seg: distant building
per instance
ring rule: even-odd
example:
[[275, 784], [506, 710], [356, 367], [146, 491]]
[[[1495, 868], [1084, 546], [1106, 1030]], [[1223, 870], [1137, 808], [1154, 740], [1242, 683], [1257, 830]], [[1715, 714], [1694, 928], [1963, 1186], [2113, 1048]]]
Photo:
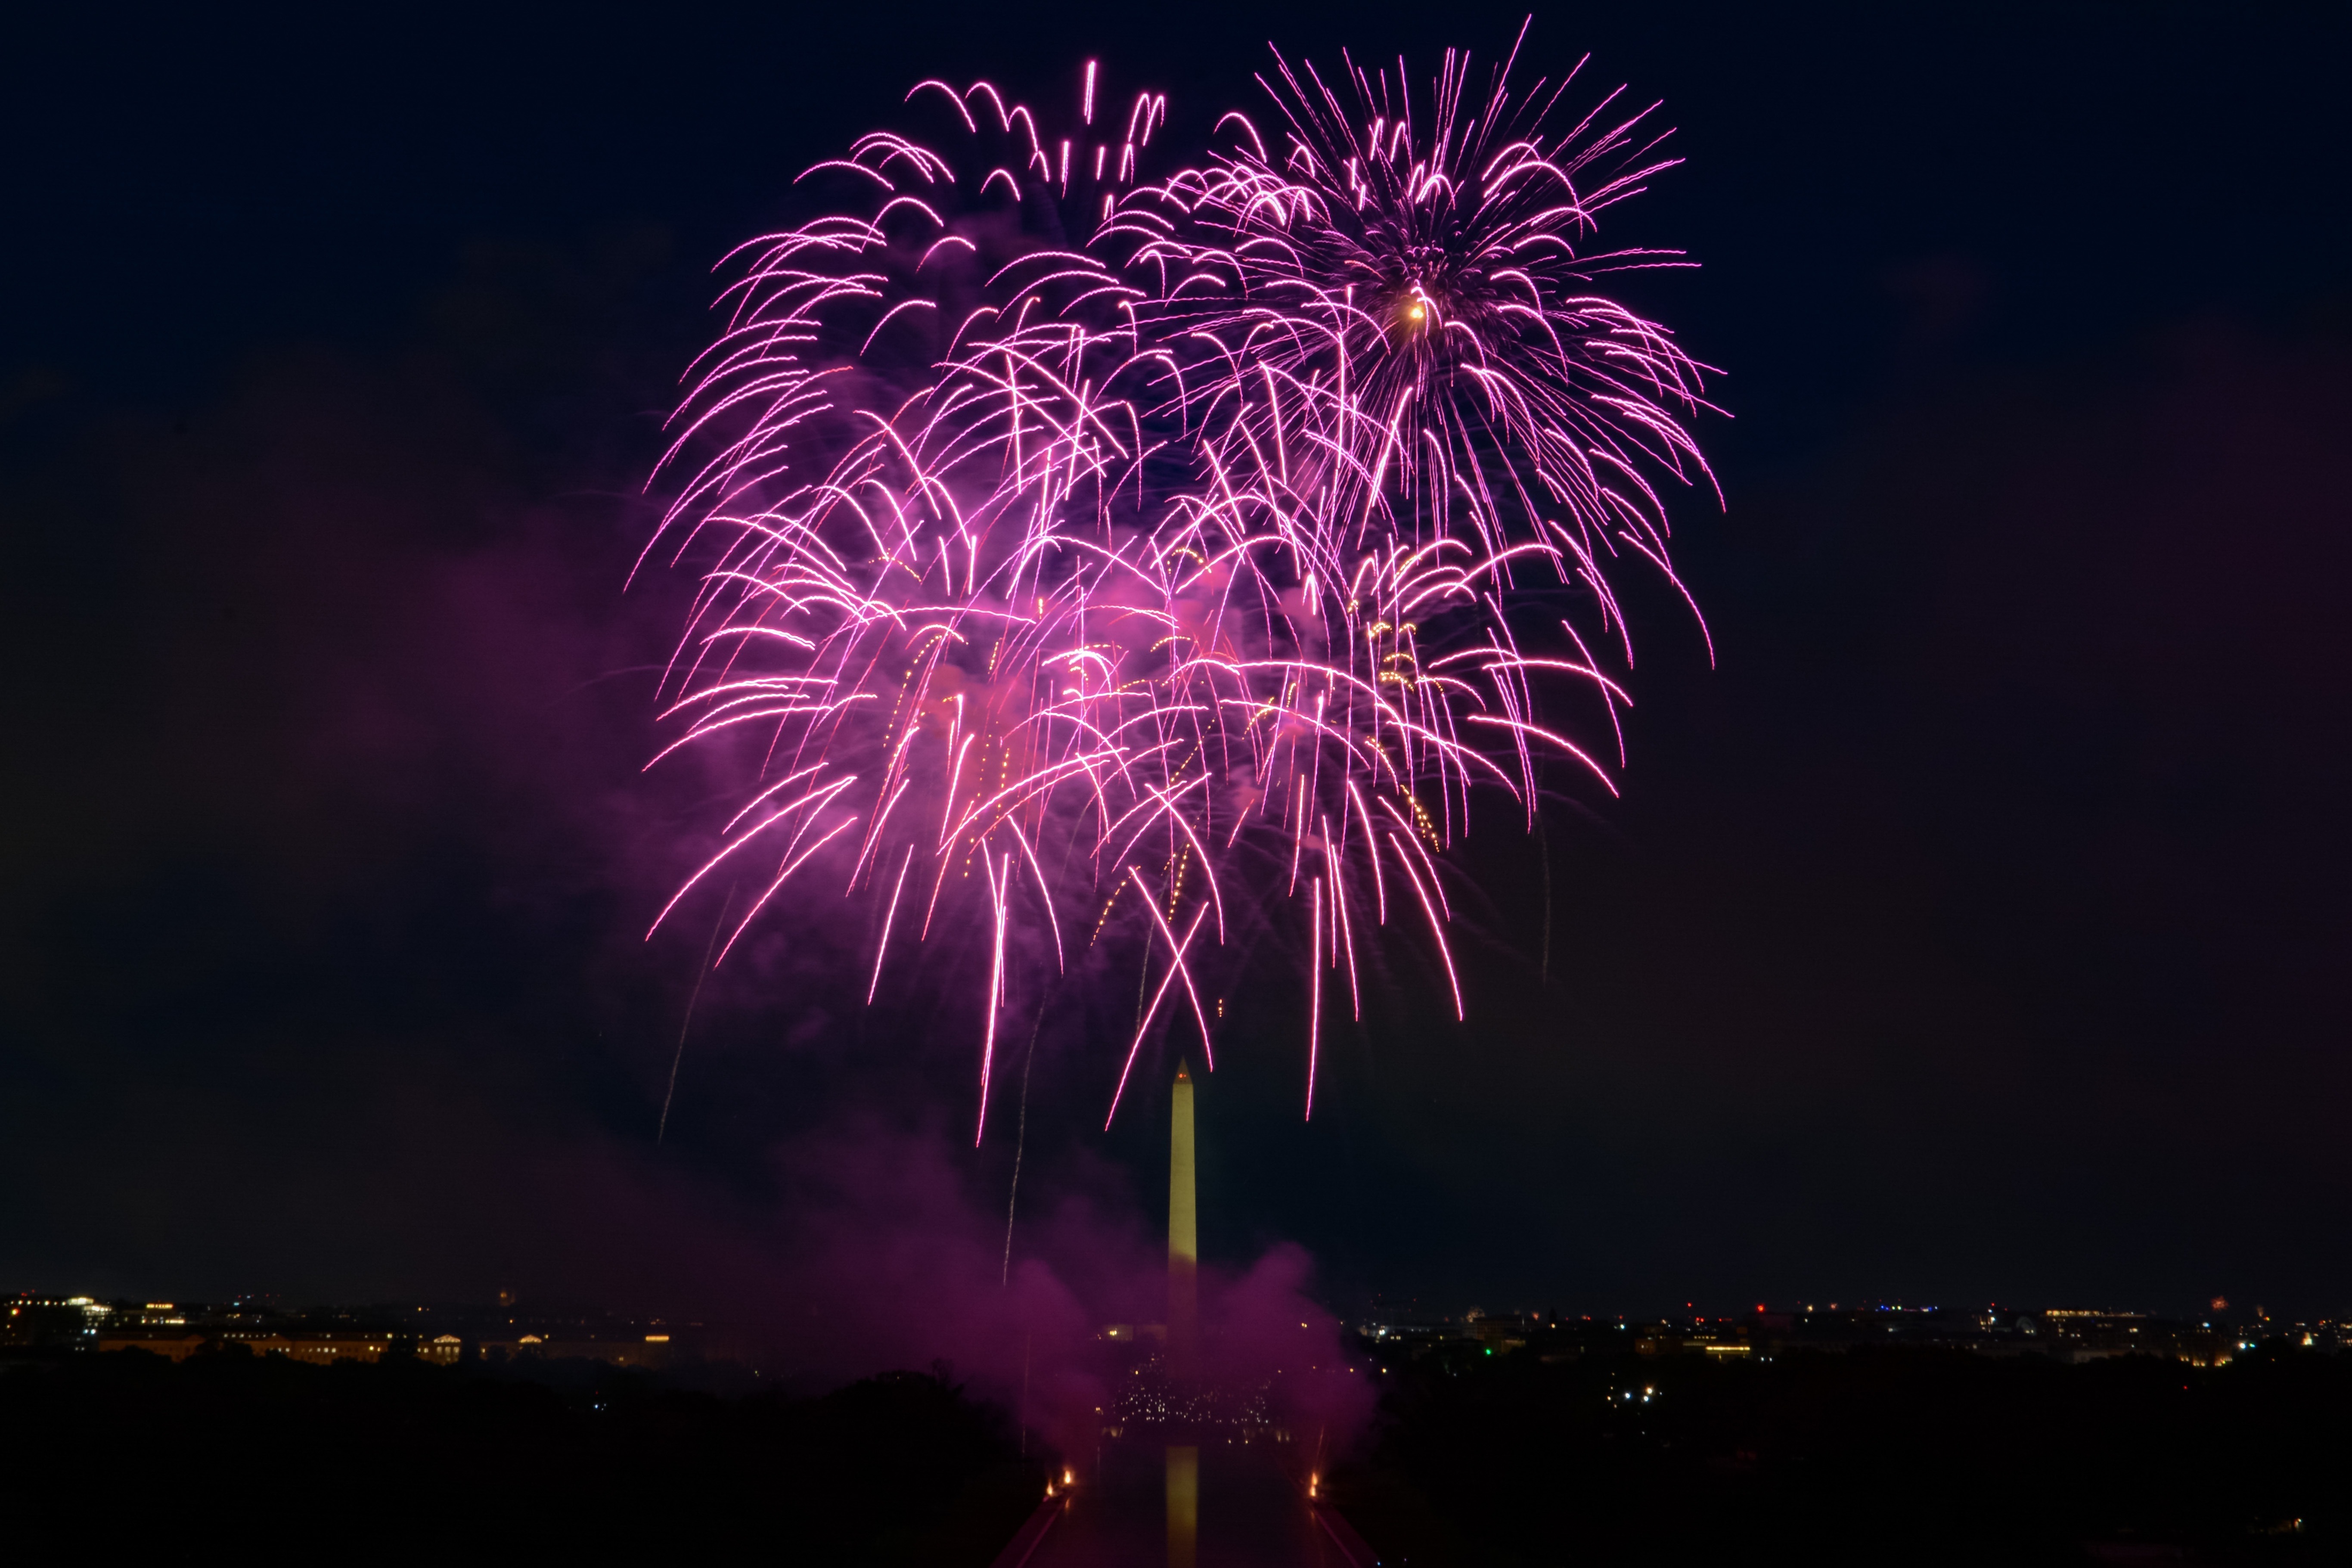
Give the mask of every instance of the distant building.
[[241, 1332], [231, 1331], [220, 1336], [226, 1342], [244, 1342], [257, 1354], [283, 1354], [293, 1360], [324, 1365], [341, 1359], [370, 1363], [379, 1361], [390, 1347], [390, 1336], [381, 1333], [353, 1332]]
[[207, 1336], [199, 1332], [185, 1332], [174, 1335], [146, 1331], [132, 1331], [99, 1336], [96, 1348], [102, 1353], [133, 1350], [163, 1357], [174, 1363], [182, 1361], [207, 1342]]
[[61, 1298], [25, 1292], [6, 1299], [5, 1315], [0, 1315], [0, 1348], [19, 1349], [73, 1346], [92, 1333], [107, 1315], [107, 1309], [87, 1297]]
[[133, 1327], [100, 1332], [94, 1348], [101, 1353], [137, 1350], [178, 1363], [210, 1347], [238, 1345], [257, 1356], [278, 1355], [310, 1364], [330, 1364], [340, 1360], [373, 1363], [405, 1350], [429, 1364], [452, 1365], [460, 1361], [463, 1344], [457, 1335], [444, 1334], [427, 1342], [381, 1331], [327, 1331], [248, 1328], [162, 1328]]
[[565, 1337], [527, 1332], [512, 1338], [485, 1339], [478, 1343], [483, 1359], [495, 1363], [532, 1360], [555, 1361], [585, 1360], [618, 1366], [656, 1371], [670, 1364], [677, 1352], [673, 1334], [659, 1331], [618, 1330], [602, 1333], [577, 1333]]
[[1525, 1321], [1517, 1315], [1502, 1316], [1480, 1313], [1466, 1322], [1470, 1337], [1487, 1350], [1498, 1352], [1524, 1348], [1528, 1342], [1528, 1328]]

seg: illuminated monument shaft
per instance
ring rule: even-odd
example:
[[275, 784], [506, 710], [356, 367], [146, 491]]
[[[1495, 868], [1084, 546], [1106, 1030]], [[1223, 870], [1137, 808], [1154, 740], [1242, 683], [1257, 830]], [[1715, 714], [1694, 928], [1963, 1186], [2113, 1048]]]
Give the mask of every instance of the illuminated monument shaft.
[[1198, 1249], [1195, 1165], [1194, 1085], [1186, 1068], [1180, 1065], [1172, 1091], [1169, 1236], [1169, 1294], [1167, 1329], [1167, 1373], [1172, 1383], [1196, 1382], [1200, 1375], [1198, 1330]]
[[[1172, 1391], [1181, 1396], [1198, 1390], [1200, 1374], [1198, 1332], [1198, 1251], [1195, 1155], [1194, 1085], [1185, 1067], [1180, 1063], [1171, 1095], [1171, 1185], [1169, 1218], [1169, 1293], [1165, 1367]], [[1166, 1450], [1166, 1497], [1169, 1568], [1196, 1568], [1199, 1491], [1199, 1449], [1193, 1443], [1171, 1444]]]

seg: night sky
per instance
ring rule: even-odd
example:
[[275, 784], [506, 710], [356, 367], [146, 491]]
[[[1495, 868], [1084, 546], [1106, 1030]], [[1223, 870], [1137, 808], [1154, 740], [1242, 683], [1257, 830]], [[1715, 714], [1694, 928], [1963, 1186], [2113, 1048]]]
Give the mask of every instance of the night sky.
[[[1599, 1311], [1848, 1299], [2352, 1310], [2352, 931], [2351, 302], [2344, 12], [2232, 4], [1590, 8], [1538, 13], [1528, 58], [1662, 100], [1685, 164], [1622, 212], [1617, 233], [1704, 262], [1628, 289], [1725, 377], [1702, 435], [1727, 493], [1677, 502], [1678, 565], [1707, 612], [1720, 663], [1664, 595], [1635, 601], [1641, 663], [1622, 801], [1561, 797], [1534, 840], [1497, 809], [1461, 850], [1466, 1025], [1416, 947], [1396, 943], [1362, 1029], [1332, 1036], [1315, 1121], [1300, 1125], [1301, 1007], [1273, 953], [1202, 1094], [1204, 1249], [1236, 1268], [1281, 1241], [1307, 1249], [1327, 1300]], [[702, 993], [663, 1145], [654, 1130], [709, 919], [641, 942], [711, 804], [694, 774], [640, 776], [683, 579], [622, 584], [655, 512], [641, 489], [727, 247], [793, 216], [792, 176], [891, 115], [919, 77], [992, 78], [1034, 98], [1070, 92], [1083, 60], [1169, 92], [1179, 140], [1251, 96], [1268, 39], [1304, 56], [1507, 49], [1521, 10], [1482, 5], [495, 8], [20, 14], [0, 55], [0, 1287], [307, 1300], [535, 1300], [759, 1314], [845, 1228], [957, 1234], [1002, 1224], [1011, 1122], [967, 1148], [976, 1024], [943, 956], [873, 1014], [843, 1003], [860, 915], [812, 901]], [[1164, 1193], [1164, 1095], [1098, 1133], [1114, 1043], [1059, 1026], [1041, 1036], [1023, 1191], [1142, 1247]]]

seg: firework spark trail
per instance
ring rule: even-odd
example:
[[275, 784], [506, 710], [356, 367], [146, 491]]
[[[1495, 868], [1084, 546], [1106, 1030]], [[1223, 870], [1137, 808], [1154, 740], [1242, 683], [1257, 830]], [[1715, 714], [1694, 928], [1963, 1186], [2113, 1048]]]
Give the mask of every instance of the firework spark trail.
[[[685, 744], [732, 744], [761, 784], [679, 899], [725, 861], [778, 854], [766, 900], [821, 847], [848, 831], [847, 890], [887, 889], [869, 1001], [897, 931], [924, 934], [980, 859], [993, 937], [981, 1068], [983, 1119], [1011, 921], [1044, 926], [1063, 963], [1056, 898], [1037, 851], [1047, 837], [1129, 825], [1139, 789], [1166, 788], [1174, 741], [1154, 738], [1151, 694], [1120, 677], [1123, 646], [1158, 637], [1159, 574], [1118, 499], [1148, 454], [1131, 306], [1139, 294], [1080, 248], [1037, 241], [1037, 208], [1098, 223], [1165, 114], [1160, 99], [1141, 97], [1091, 164], [992, 89], [924, 84], [912, 96], [944, 101], [964, 131], [957, 164], [912, 139], [877, 133], [806, 177], [846, 183], [852, 205], [740, 251], [725, 332], [698, 364], [667, 461], [684, 480], [656, 543], [705, 555], [702, 585], [664, 686]], [[1118, 868], [1087, 859], [1090, 879]]]
[[[1475, 95], [1470, 58], [1450, 51], [1424, 95], [1410, 91], [1408, 68], [1370, 71], [1348, 60], [1336, 91], [1315, 68], [1277, 58], [1270, 136], [1247, 114], [1226, 115], [1227, 149], [1127, 199], [1105, 232], [1129, 246], [1124, 267], [1160, 282], [1138, 316], [1177, 366], [1179, 416], [1205, 481], [1172, 499], [1160, 538], [1200, 564], [1195, 576], [1264, 629], [1251, 658], [1204, 650], [1175, 674], [1215, 689], [1214, 703], [1276, 731], [1264, 773], [1292, 787], [1290, 890], [1320, 858], [1311, 924], [1354, 969], [1354, 937], [1343, 899], [1349, 856], [1371, 872], [1386, 923], [1384, 858], [1405, 871], [1462, 1010], [1435, 850], [1468, 828], [1470, 798], [1483, 783], [1500, 783], [1535, 824], [1539, 753], [1561, 752], [1615, 793], [1602, 763], [1543, 716], [1545, 687], [1597, 697], [1622, 755], [1623, 686], [1601, 670], [1575, 616], [1633, 655], [1612, 569], [1635, 559], [1690, 599], [1670, 564], [1666, 511], [1653, 477], [1713, 483], [1683, 418], [1705, 406], [1702, 368], [1657, 324], [1593, 290], [1601, 274], [1685, 264], [1677, 253], [1603, 247], [1601, 217], [1666, 167], [1643, 111], [1614, 112], [1615, 93], [1571, 125], [1552, 121], [1569, 81], [1514, 94], [1507, 59]], [[1329, 830], [1370, 793], [1392, 821], [1349, 844]], [[1308, 1110], [1320, 1029], [1320, 980], [1310, 976]]]
[[694, 368], [666, 468], [680, 483], [654, 545], [700, 563], [700, 586], [663, 686], [680, 746], [725, 747], [752, 782], [714, 851], [655, 922], [723, 863], [776, 856], [775, 875], [725, 941], [721, 960], [786, 881], [830, 847], [848, 890], [880, 906], [869, 1003], [897, 931], [926, 941], [942, 903], [986, 896], [992, 950], [980, 1054], [981, 1132], [1009, 969], [1037, 945], [1071, 963], [1061, 912], [1099, 907], [1089, 946], [1114, 920], [1165, 967], [1110, 1094], [1112, 1114], [1162, 1003], [1180, 984], [1207, 1044], [1197, 968], [1205, 921], [1226, 942], [1228, 884], [1310, 901], [1308, 1112], [1321, 1037], [1321, 966], [1344, 964], [1359, 1016], [1357, 899], [1369, 873], [1378, 929], [1401, 871], [1463, 1010], [1437, 856], [1467, 826], [1473, 793], [1498, 786], [1534, 821], [1540, 752], [1563, 752], [1613, 790], [1603, 764], [1544, 714], [1552, 690], [1599, 702], [1622, 756], [1623, 686], [1602, 671], [1576, 620], [1633, 659], [1612, 568], [1636, 556], [1675, 585], [1655, 476], [1707, 477], [1681, 418], [1703, 405], [1701, 371], [1659, 326], [1591, 291], [1593, 276], [1677, 258], [1597, 246], [1599, 216], [1664, 166], [1638, 113], [1546, 128], [1567, 83], [1514, 97], [1507, 62], [1474, 104], [1468, 57], [1450, 53], [1427, 94], [1349, 63], [1342, 95], [1278, 58], [1276, 138], [1233, 114], [1227, 150], [1154, 180], [1143, 169], [1167, 106], [1150, 93], [1097, 124], [1100, 81], [1088, 63], [1076, 124], [1050, 126], [988, 85], [920, 84], [908, 97], [947, 118], [940, 139], [876, 132], [804, 174], [834, 205], [822, 216], [738, 251], [723, 333]]

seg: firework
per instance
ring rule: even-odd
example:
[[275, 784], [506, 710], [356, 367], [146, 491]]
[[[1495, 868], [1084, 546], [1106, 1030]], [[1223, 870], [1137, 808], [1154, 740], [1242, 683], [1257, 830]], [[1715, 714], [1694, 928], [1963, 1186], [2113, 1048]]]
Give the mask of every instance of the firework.
[[1068, 965], [1113, 923], [1145, 944], [1144, 992], [1109, 1106], [1164, 1009], [1186, 1011], [1213, 1051], [1200, 970], [1230, 932], [1229, 905], [1303, 897], [1308, 942], [1308, 1113], [1328, 974], [1360, 1012], [1359, 948], [1396, 908], [1427, 929], [1461, 1013], [1439, 855], [1468, 825], [1473, 793], [1499, 789], [1532, 821], [1544, 749], [1607, 773], [1542, 708], [1552, 688], [1570, 687], [1615, 724], [1627, 697], [1590, 652], [1593, 633], [1633, 653], [1608, 569], [1629, 555], [1672, 574], [1654, 476], [1706, 473], [1676, 416], [1700, 405], [1700, 371], [1655, 324], [1590, 292], [1596, 273], [1676, 258], [1593, 245], [1599, 215], [1664, 163], [1640, 155], [1639, 116], [1545, 131], [1559, 89], [1513, 99], [1507, 65], [1470, 107], [1466, 58], [1448, 55], [1419, 121], [1402, 80], [1348, 68], [1351, 101], [1281, 67], [1276, 133], [1228, 115], [1226, 151], [1148, 178], [1165, 100], [1146, 93], [1098, 123], [1091, 64], [1073, 123], [1052, 126], [990, 88], [924, 83], [909, 96], [944, 116], [942, 138], [874, 134], [803, 177], [837, 189], [826, 214], [738, 252], [725, 331], [696, 367], [667, 467], [682, 478], [656, 544], [701, 564], [700, 590], [664, 686], [682, 746], [726, 747], [752, 781], [714, 852], [661, 915], [725, 866], [759, 868], [719, 960], [794, 877], [827, 876], [878, 910], [869, 1001], [896, 950], [928, 938], [947, 903], [977, 903], [989, 933], [976, 1132], [984, 1129], [1009, 965]]
[[[1608, 638], [1630, 670], [1633, 646], [1610, 574], [1630, 558], [1672, 582], [1666, 512], [1654, 479], [1710, 479], [1682, 418], [1703, 405], [1703, 371], [1659, 325], [1593, 290], [1602, 274], [1687, 264], [1679, 254], [1600, 245], [1601, 216], [1668, 166], [1640, 112], [1612, 114], [1619, 93], [1564, 128], [1551, 122], [1573, 79], [1514, 93], [1507, 59], [1474, 97], [1469, 58], [1449, 51], [1429, 92], [1416, 99], [1402, 60], [1391, 76], [1347, 62], [1339, 90], [1277, 57], [1276, 121], [1226, 115], [1229, 148], [1124, 203], [1102, 238], [1127, 246], [1126, 269], [1160, 284], [1138, 311], [1174, 365], [1176, 414], [1201, 475], [1169, 504], [1158, 544], [1202, 563], [1177, 593], [1214, 597], [1211, 626], [1171, 675], [1171, 691], [1247, 718], [1248, 755], [1292, 847], [1291, 891], [1306, 864], [1316, 967], [1346, 970], [1351, 1005], [1361, 1008], [1354, 948], [1370, 884], [1372, 920], [1386, 923], [1391, 868], [1426, 920], [1461, 1014], [1436, 851], [1465, 829], [1481, 784], [1501, 785], [1533, 822], [1541, 753], [1560, 753], [1615, 791], [1601, 763], [1543, 715], [1578, 689], [1607, 718], [1622, 763], [1625, 693], [1592, 654]], [[1321, 981], [1311, 979], [1308, 1108], [1319, 1036]], [[1245, 657], [1225, 628], [1256, 633]]]

